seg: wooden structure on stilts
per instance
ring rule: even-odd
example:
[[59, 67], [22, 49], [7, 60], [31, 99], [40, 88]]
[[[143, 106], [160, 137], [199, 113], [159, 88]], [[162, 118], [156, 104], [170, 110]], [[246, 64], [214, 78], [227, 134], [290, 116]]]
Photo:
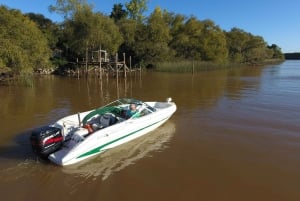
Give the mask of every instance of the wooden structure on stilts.
[[132, 68], [131, 63], [131, 55], [129, 58], [129, 66], [127, 66], [126, 61], [126, 56], [124, 52], [122, 60], [119, 59], [119, 56], [117, 52], [114, 58], [109, 58], [108, 55], [107, 51], [100, 48], [99, 50], [89, 52], [86, 49], [86, 53], [85, 57], [81, 60], [77, 59], [76, 64], [76, 72], [73, 71], [69, 74], [76, 73], [79, 78], [82, 75], [86, 75], [86, 76], [94, 74], [94, 75], [98, 75], [100, 78], [104, 74], [107, 76], [112, 75], [118, 77], [123, 75], [124, 78], [126, 78], [128, 73], [139, 70], [140, 72], [141, 68]]

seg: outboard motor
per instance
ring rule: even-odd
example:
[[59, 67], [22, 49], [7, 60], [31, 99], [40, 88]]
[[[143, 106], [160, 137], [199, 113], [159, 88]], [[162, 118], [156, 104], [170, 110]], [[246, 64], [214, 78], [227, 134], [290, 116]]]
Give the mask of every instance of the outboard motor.
[[62, 133], [60, 128], [52, 127], [48, 126], [44, 126], [33, 131], [30, 137], [31, 144], [34, 151], [36, 151], [39, 156], [43, 157], [47, 157], [52, 153], [58, 150], [62, 147], [63, 137]]

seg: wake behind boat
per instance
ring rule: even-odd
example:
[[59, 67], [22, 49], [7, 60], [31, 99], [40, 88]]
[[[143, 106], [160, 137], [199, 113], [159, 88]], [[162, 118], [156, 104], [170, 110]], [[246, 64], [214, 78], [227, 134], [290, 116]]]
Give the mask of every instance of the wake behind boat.
[[[95, 155], [141, 136], [153, 130], [161, 125], [169, 119], [176, 110], [176, 104], [169, 98], [164, 102], [144, 102], [134, 99], [123, 98], [115, 101], [105, 106], [89, 111], [71, 115], [63, 118], [53, 124], [34, 130], [31, 135], [31, 143], [34, 150], [40, 155], [48, 158], [53, 162], [59, 165], [70, 165]], [[134, 111], [131, 110], [133, 107]]]

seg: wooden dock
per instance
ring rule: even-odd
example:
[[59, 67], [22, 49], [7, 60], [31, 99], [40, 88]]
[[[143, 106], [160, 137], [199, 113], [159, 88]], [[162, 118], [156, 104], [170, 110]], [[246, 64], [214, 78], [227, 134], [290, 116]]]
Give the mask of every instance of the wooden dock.
[[119, 60], [119, 58], [118, 54], [115, 55], [113, 59], [109, 59], [106, 50], [100, 50], [102, 49], [99, 50], [90, 52], [86, 51], [86, 57], [81, 59], [82, 60], [77, 59], [76, 63], [76, 71], [71, 71], [67, 73], [71, 74], [75, 74], [79, 77], [83, 75], [95, 74], [101, 77], [103, 76], [101, 75], [105, 75], [107, 76], [112, 75], [117, 77], [121, 75], [126, 78], [128, 73], [141, 70], [141, 68], [132, 68], [131, 63], [131, 55], [129, 58], [129, 65], [126, 64], [126, 56], [124, 52], [122, 60]]

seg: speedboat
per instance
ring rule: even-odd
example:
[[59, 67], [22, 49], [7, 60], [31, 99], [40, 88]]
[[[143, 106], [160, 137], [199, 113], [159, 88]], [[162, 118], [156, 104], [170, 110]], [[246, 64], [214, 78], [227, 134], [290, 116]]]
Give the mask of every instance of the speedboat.
[[[123, 98], [114, 101], [102, 107], [92, 110], [68, 116], [61, 119], [54, 123], [34, 130], [30, 137], [32, 147], [35, 152], [42, 157], [47, 158], [54, 163], [62, 166], [74, 164], [78, 162], [96, 155], [122, 144], [135, 139], [152, 131], [164, 123], [173, 115], [176, 110], [176, 105], [170, 97], [164, 102], [144, 102], [130, 98]], [[136, 105], [136, 110], [130, 118], [126, 115], [132, 104]]]

